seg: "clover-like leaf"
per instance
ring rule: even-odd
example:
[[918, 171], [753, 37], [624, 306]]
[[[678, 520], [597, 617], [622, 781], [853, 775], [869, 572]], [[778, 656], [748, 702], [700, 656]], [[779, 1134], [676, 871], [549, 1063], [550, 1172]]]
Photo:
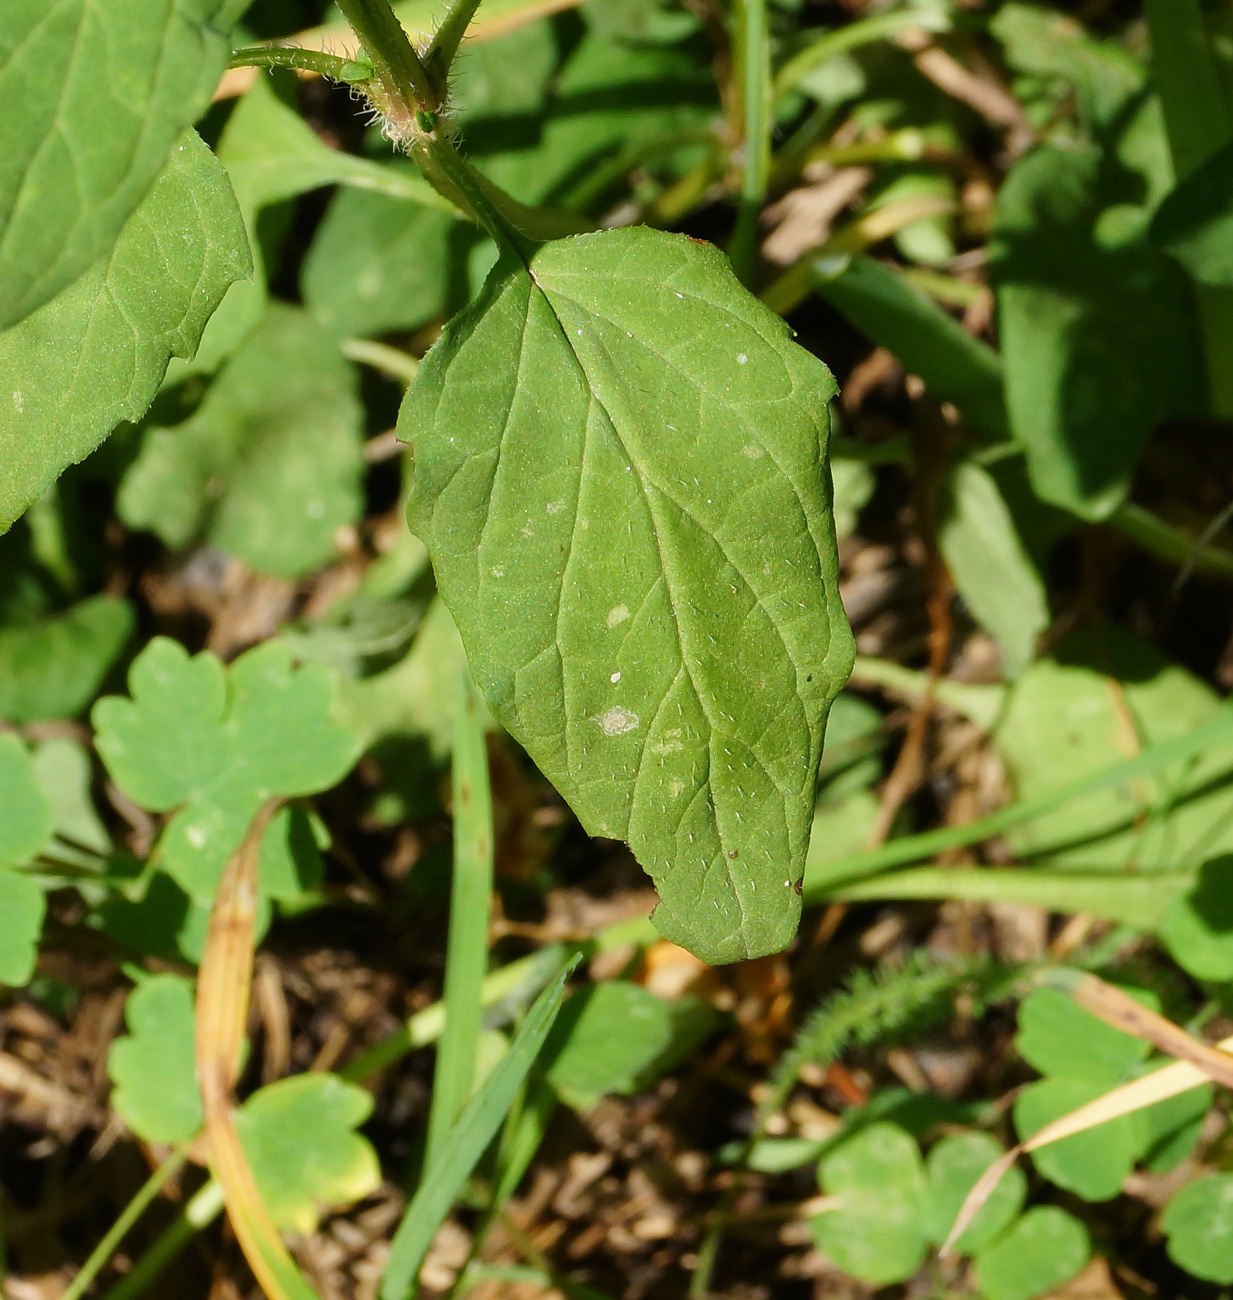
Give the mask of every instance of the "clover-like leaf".
[[238, 8], [237, 0], [6, 0], [0, 19], [0, 119], [6, 124], [0, 155], [0, 330], [45, 304], [109, 249], [159, 173], [177, 136], [207, 107], [230, 50], [226, 34]]
[[331, 1074], [311, 1073], [284, 1079], [258, 1090], [235, 1115], [234, 1123], [266, 1208], [277, 1226], [305, 1234], [315, 1231], [321, 1206], [331, 1207], [356, 1201], [374, 1191], [382, 1179], [373, 1146], [353, 1130], [367, 1119], [374, 1105], [370, 1093]]
[[43, 492], [63, 469], [87, 455], [122, 421], [139, 419], [155, 396], [172, 355], [191, 357], [207, 321], [230, 283], [250, 273], [251, 261], [243, 221], [221, 164], [192, 131], [186, 131], [141, 205], [129, 218], [110, 252], [48, 303], [0, 335], [0, 530], [6, 528]]
[[19, 988], [28, 982], [34, 970], [45, 912], [45, 900], [42, 891], [32, 879], [18, 871], [0, 865], [0, 984]]
[[[288, 649], [278, 641], [267, 642], [242, 656], [227, 671], [216, 657], [205, 652], [191, 659], [178, 642], [156, 637], [135, 661], [128, 679], [133, 698], [105, 697], [93, 710], [98, 749], [114, 779], [134, 801], [155, 812], [177, 810], [160, 843], [165, 868], [193, 898], [209, 901], [227, 858], [241, 839], [254, 810], [267, 796], [306, 796], [329, 787], [344, 775], [358, 754], [357, 736], [331, 720], [336, 684], [332, 672], [315, 664], [293, 670]], [[263, 843], [263, 857], [288, 885], [284, 859], [287, 853], [311, 876], [315, 869], [301, 829], [290, 815], [273, 819]], [[276, 847], [281, 836], [287, 848]]]
[[1078, 1273], [1090, 1257], [1090, 1240], [1082, 1222], [1057, 1206], [1039, 1206], [1028, 1211], [1009, 1232], [977, 1257], [976, 1274], [981, 1294], [989, 1300], [1029, 1300], [1053, 1291]]
[[20, 865], [30, 860], [43, 846], [51, 835], [53, 826], [53, 808], [49, 798], [38, 781], [32, 760], [20, 738], [12, 732], [0, 733], [0, 864]]
[[[1150, 1050], [1145, 1042], [1099, 1021], [1062, 992], [1054, 988], [1042, 987], [1032, 991], [1019, 1008], [1017, 1045], [1020, 1055], [1043, 1074], [1121, 1083]], [[1128, 990], [1131, 994], [1154, 1010], [1159, 1010], [1158, 998], [1144, 990]]]
[[114, 1086], [112, 1103], [132, 1132], [150, 1142], [175, 1143], [191, 1137], [202, 1128], [203, 1115], [195, 1068], [194, 1003], [192, 984], [172, 974], [157, 974], [146, 978], [131, 991], [124, 1008], [129, 1035], [114, 1040], [108, 1056], [108, 1071]]
[[1161, 1219], [1161, 1227], [1168, 1237], [1168, 1253], [1176, 1263], [1197, 1277], [1226, 1286], [1233, 1282], [1233, 1174], [1217, 1174], [1201, 1177], [1183, 1187], [1170, 1201]]
[[73, 717], [91, 703], [104, 678], [132, 634], [134, 619], [128, 602], [101, 594], [80, 602], [61, 614], [29, 624], [16, 623], [0, 629], [0, 716], [19, 723]]
[[927, 1248], [924, 1229], [926, 1181], [916, 1141], [895, 1124], [875, 1121], [822, 1160], [818, 1177], [824, 1193], [839, 1198], [839, 1207], [811, 1219], [810, 1228], [820, 1248], [846, 1272], [868, 1284], [881, 1286], [907, 1279], [919, 1268]]
[[[979, 1178], [1003, 1153], [1003, 1147], [990, 1135], [976, 1130], [943, 1138], [931, 1150], [926, 1162], [927, 1180], [925, 1230], [930, 1240], [938, 1244], [946, 1240], [967, 1196]], [[956, 1242], [957, 1251], [969, 1254], [990, 1244], [1004, 1232], [1018, 1215], [1026, 1193], [1026, 1178], [1019, 1166], [1011, 1166]]]
[[305, 314], [288, 307], [273, 307], [219, 376], [194, 416], [178, 427], [147, 429], [139, 456], [125, 476], [118, 499], [119, 514], [129, 526], [152, 529], [170, 546], [182, 546], [200, 534], [262, 573], [293, 579], [313, 571], [337, 556], [334, 538], [340, 527], [352, 523], [361, 512], [362, 424], [354, 367], [339, 353], [337, 341]]
[[658, 929], [711, 962], [731, 961], [781, 949], [795, 931], [823, 731], [828, 707], [851, 667], [852, 641], [837, 594], [835, 542], [826, 464], [827, 404], [836, 390], [826, 366], [792, 342], [788, 327], [740, 286], [716, 248], [649, 229], [625, 228], [544, 245], [527, 267], [507, 254], [426, 359], [400, 416], [400, 432], [416, 449], [412, 527], [427, 543], [439, 583], [490, 707], [572, 804], [589, 833], [626, 839], [659, 889]]

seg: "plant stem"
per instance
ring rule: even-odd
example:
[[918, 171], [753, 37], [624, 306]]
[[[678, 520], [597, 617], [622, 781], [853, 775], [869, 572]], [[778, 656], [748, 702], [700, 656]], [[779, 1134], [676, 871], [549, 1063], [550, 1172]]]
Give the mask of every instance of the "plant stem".
[[[1233, 139], [1233, 121], [1210, 45], [1198, 0], [1145, 0], [1145, 11], [1151, 35], [1153, 79], [1161, 101], [1175, 173], [1180, 181]], [[1196, 285], [1195, 293], [1204, 341], [1211, 413], [1219, 418], [1233, 419], [1233, 289]]]
[[729, 251], [738, 278], [747, 285], [751, 280], [758, 234], [758, 224], [769, 183], [773, 121], [767, 0], [736, 0], [733, 10], [734, 71], [739, 105], [740, 146], [742, 150], [742, 175], [738, 216]]
[[181, 1213], [137, 1262], [129, 1273], [106, 1293], [101, 1300], [137, 1300], [156, 1279], [161, 1272], [194, 1236], [210, 1224], [223, 1211], [224, 1199], [221, 1185], [211, 1178], [190, 1200]]
[[183, 1165], [187, 1157], [187, 1144], [178, 1147], [157, 1167], [122, 1212], [88, 1258], [63, 1294], [61, 1300], [79, 1300], [131, 1228], [167, 1182]]
[[390, 96], [404, 105], [410, 113], [416, 106], [429, 112], [438, 111], [441, 99], [403, 28], [394, 14], [387, 0], [338, 0], [338, 7], [357, 34], [378, 78]]
[[[346, 84], [366, 78], [361, 73], [365, 65], [361, 62], [322, 51], [310, 50], [292, 46], [270, 46], [248, 47], [233, 51], [228, 67], [283, 67], [316, 74]], [[373, 75], [371, 67], [366, 75]]]
[[449, 71], [465, 33], [482, 0], [454, 0], [450, 8], [434, 34], [423, 59], [423, 64], [434, 87], [444, 100], [447, 90]]
[[[1134, 503], [1125, 503], [1108, 518], [1109, 525], [1146, 550], [1166, 560], [1183, 565], [1178, 583], [1191, 571], [1233, 580], [1233, 552], [1210, 544], [1210, 540], [1203, 537], [1194, 540], [1151, 512]], [[1229, 356], [1233, 362], [1233, 352]]]

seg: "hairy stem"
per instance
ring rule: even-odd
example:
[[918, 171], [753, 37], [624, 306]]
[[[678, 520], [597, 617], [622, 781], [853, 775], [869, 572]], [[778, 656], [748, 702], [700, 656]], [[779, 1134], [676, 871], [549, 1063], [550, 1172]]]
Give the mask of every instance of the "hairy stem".
[[292, 46], [255, 46], [235, 50], [230, 57], [229, 67], [283, 67], [323, 76], [332, 80], [348, 84], [367, 79], [373, 75], [373, 68], [358, 60], [354, 60], [325, 52]]
[[380, 82], [390, 98], [401, 104], [410, 115], [417, 108], [434, 113], [441, 107], [441, 97], [430, 81], [425, 68], [387, 0], [339, 0], [338, 6], [357, 34]]

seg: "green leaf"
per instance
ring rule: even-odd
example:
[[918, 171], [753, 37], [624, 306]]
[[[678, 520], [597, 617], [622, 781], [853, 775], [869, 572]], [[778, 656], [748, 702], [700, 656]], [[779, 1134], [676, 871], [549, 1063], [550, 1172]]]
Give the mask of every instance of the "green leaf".
[[855, 530], [860, 512], [872, 497], [876, 484], [875, 476], [871, 468], [860, 460], [836, 459], [831, 464], [833, 491], [833, 509], [837, 539], [842, 540]]
[[925, 1257], [926, 1242], [923, 1229], [926, 1183], [916, 1141], [895, 1124], [877, 1122], [867, 1126], [821, 1162], [819, 1178], [823, 1193], [840, 1198], [840, 1207], [811, 1219], [810, 1229], [818, 1245], [843, 1271], [870, 1285], [881, 1286], [905, 1280], [916, 1272]]
[[[1023, 1058], [1042, 1073], [1105, 1082], [1112, 1086], [1125, 1080], [1146, 1057], [1150, 1049], [1148, 1044], [1099, 1020], [1062, 992], [1054, 988], [1042, 987], [1032, 991], [1020, 1006], [1016, 1047]], [[1155, 1011], [1159, 1010], [1158, 1000], [1144, 990], [1126, 989], [1129, 994]]]
[[[930, 1241], [940, 1245], [946, 1239], [968, 1194], [988, 1167], [1003, 1154], [1004, 1148], [989, 1134], [973, 1131], [943, 1138], [930, 1151], [926, 1164], [927, 1185], [925, 1199], [924, 1230]], [[980, 1250], [1001, 1236], [1019, 1214], [1026, 1194], [1026, 1178], [1017, 1164], [1007, 1171], [984, 1203], [973, 1221], [957, 1240], [955, 1249], [967, 1255]]]
[[122, 519], [132, 527], [153, 529], [169, 546], [182, 547], [199, 535], [263, 573], [293, 579], [314, 571], [336, 557], [336, 530], [355, 521], [361, 512], [362, 412], [357, 399], [354, 367], [340, 355], [336, 340], [302, 312], [274, 306], [215, 381], [194, 416], [179, 427], [147, 429], [139, 455], [122, 482], [117, 504]]
[[1119, 42], [1092, 39], [1078, 20], [1064, 13], [1038, 6], [1012, 2], [1003, 5], [989, 22], [989, 31], [1003, 46], [1008, 64], [1015, 70], [1053, 83], [1069, 83], [1077, 94], [1081, 116], [1088, 125], [1106, 126], [1112, 123], [1131, 95], [1142, 86], [1145, 76], [1143, 67]]
[[366, 1197], [380, 1185], [381, 1175], [376, 1155], [369, 1141], [353, 1131], [370, 1116], [374, 1102], [368, 1092], [329, 1073], [308, 1073], [281, 1080], [256, 1091], [235, 1115], [234, 1124], [265, 1205], [276, 1227], [306, 1235], [316, 1231], [321, 1206], [337, 1207]]
[[430, 605], [410, 650], [398, 663], [380, 673], [358, 681], [344, 681], [340, 688], [339, 718], [364, 736], [366, 747], [385, 737], [401, 734], [422, 736], [433, 762], [444, 762], [452, 748], [453, 716], [450, 704], [452, 687], [467, 661], [455, 624], [443, 600], [435, 597]]
[[590, 833], [626, 839], [660, 890], [656, 927], [707, 960], [721, 963], [781, 949], [795, 931], [825, 713], [851, 667], [852, 643], [837, 593], [835, 540], [825, 473], [826, 405], [836, 389], [824, 365], [791, 342], [787, 327], [739, 286], [721, 255], [709, 245], [647, 229], [624, 229], [547, 244], [526, 269], [509, 258], [497, 264], [480, 298], [452, 322], [426, 359], [400, 416], [400, 433], [416, 447], [412, 526], [428, 545], [441, 591], [456, 620], [475, 675], [493, 711], [569, 801]]
[[419, 328], [442, 312], [448, 287], [451, 235], [467, 236], [471, 233], [447, 214], [376, 193], [347, 189], [334, 197], [301, 269], [302, 297], [314, 316], [335, 334], [370, 337], [396, 330]]
[[52, 833], [53, 811], [51, 802], [38, 781], [32, 760], [19, 736], [11, 732], [0, 733], [0, 864], [20, 865], [26, 863], [40, 851]]
[[6, 528], [47, 489], [62, 469], [88, 455], [120, 421], [139, 419], [158, 390], [172, 355], [191, 357], [206, 323], [228, 285], [252, 270], [247, 238], [223, 167], [191, 130], [182, 136], [140, 207], [130, 216], [111, 251], [44, 307], [0, 334], [0, 374], [7, 378], [0, 409], [0, 529]]
[[[1055, 658], [1037, 661], [1014, 686], [993, 737], [1021, 800], [1074, 783], [1127, 758], [1127, 715], [1134, 723], [1132, 744], [1137, 751], [1183, 736], [1217, 716], [1221, 700], [1208, 685], [1121, 629], [1109, 627], [1070, 637], [1055, 652]], [[1233, 769], [1233, 746], [1218, 742], [1188, 762], [1171, 765], [1157, 775], [1066, 802], [1045, 817], [1009, 830], [1007, 839], [1017, 854], [1050, 859], [1048, 866], [1080, 870], [1154, 873], [1194, 871], [1205, 860], [1233, 846], [1224, 780]], [[1162, 887], [1148, 920], [1161, 923], [1172, 896]]]
[[940, 549], [957, 589], [974, 618], [998, 643], [1002, 652], [1002, 671], [1007, 678], [1019, 677], [1034, 657], [1037, 639], [1050, 622], [1045, 586], [1015, 527], [1015, 523], [992, 475], [971, 460], [959, 461], [947, 481], [946, 506], [938, 537]]
[[1196, 1179], [1185, 1186], [1174, 1196], [1165, 1209], [1160, 1222], [1161, 1229], [1168, 1235], [1168, 1253], [1175, 1263], [1197, 1277], [1223, 1285], [1233, 1284], [1233, 1174], [1209, 1174]]
[[545, 1074], [567, 1103], [579, 1109], [588, 1108], [609, 1093], [628, 1094], [644, 1089], [691, 1052], [715, 1026], [715, 1015], [707, 1002], [686, 996], [669, 1003], [638, 985], [623, 981], [606, 981], [575, 992], [563, 1007], [543, 1052]]
[[104, 854], [110, 852], [112, 846], [110, 836], [99, 817], [91, 795], [92, 769], [90, 757], [82, 743], [75, 739], [61, 736], [51, 738], [38, 744], [33, 755], [33, 765], [37, 780], [50, 799], [53, 810], [53, 828], [56, 835], [68, 837], [73, 843]]
[[1088, 1234], [1082, 1223], [1060, 1208], [1053, 1206], [1039, 1206], [1028, 1211], [1004, 1237], [979, 1255], [976, 1262], [976, 1275], [979, 1288], [987, 1300], [1031, 1300], [1055, 1289], [1080, 1272], [1089, 1259], [1091, 1251]]
[[[1188, 286], [1176, 268], [1135, 234], [1146, 224], [1146, 210], [1135, 208], [1103, 209], [1101, 152], [1095, 148], [1048, 147], [1039, 148], [1014, 167], [999, 192], [991, 270], [997, 287], [1007, 403], [1013, 435], [1024, 447], [1034, 487], [1043, 499], [1088, 519], [1103, 519], [1124, 500], [1140, 450], [1157, 423], [1169, 416], [1201, 413], [1205, 388], [1201, 345]], [[1128, 217], [1126, 233], [1101, 219]]]
[[[34, 881], [22, 873], [0, 865], [0, 950], [0, 985], [22, 987], [29, 981], [34, 971], [46, 907], [43, 892]], [[0, 758], [0, 774], [4, 763]]]
[[[1050, 1144], [1030, 1153], [1034, 1165], [1044, 1177], [1088, 1201], [1106, 1201], [1116, 1196], [1147, 1144], [1148, 1135], [1140, 1113], [1134, 1113], [1105, 1122], [1097, 1127]], [[1023, 1141], [1043, 1127], [1106, 1093], [1110, 1085], [1103, 1079], [1058, 1076], [1027, 1085], [1016, 1098], [1013, 1111], [1016, 1130]]]
[[1233, 143], [1211, 156], [1178, 184], [1164, 200], [1152, 221], [1150, 235], [1154, 244], [1176, 258], [1196, 282], [1212, 285], [1233, 285]]
[[204, 1123], [195, 1065], [195, 1029], [193, 988], [189, 981], [169, 973], [146, 977], [131, 991], [124, 1008], [129, 1035], [115, 1039], [108, 1054], [108, 1072], [113, 1084], [112, 1105], [131, 1130], [145, 1141], [168, 1144], [184, 1141], [198, 1133]]
[[124, 225], [153, 184], [177, 137], [207, 106], [229, 55], [227, 32], [235, 5], [205, 0], [6, 0], [0, 31], [0, 118], [6, 125], [0, 156], [0, 328], [10, 326], [49, 301], [111, 247]]
[[64, 613], [26, 625], [18, 624], [0, 628], [0, 716], [17, 723], [76, 717], [92, 702], [103, 680], [127, 644], [135, 626], [132, 610], [127, 601], [101, 595], [80, 602]]
[[1224, 983], [1233, 980], [1233, 855], [1225, 854], [1202, 865], [1195, 885], [1190, 890], [1171, 901], [1159, 932], [1175, 961], [1196, 978]]
[[[209, 902], [227, 858], [242, 838], [254, 810], [269, 796], [303, 797], [334, 785], [350, 767], [358, 751], [357, 736], [331, 720], [336, 681], [329, 671], [314, 664], [293, 670], [287, 648], [274, 639], [244, 654], [225, 672], [217, 658], [205, 652], [191, 659], [177, 642], [156, 637], [135, 661], [128, 677], [133, 698], [105, 697], [93, 709], [97, 748], [113, 777], [129, 797], [154, 812], [178, 809], [159, 842], [164, 867], [194, 898]], [[273, 819], [262, 846], [263, 868], [279, 837], [295, 837], [295, 822], [288, 817]], [[294, 843], [285, 851], [295, 857]]]

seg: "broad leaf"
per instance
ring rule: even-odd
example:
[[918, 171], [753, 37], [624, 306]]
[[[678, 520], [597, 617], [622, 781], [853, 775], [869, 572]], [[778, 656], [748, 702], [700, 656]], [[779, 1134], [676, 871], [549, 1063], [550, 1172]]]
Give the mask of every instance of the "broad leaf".
[[238, 5], [229, 0], [6, 0], [0, 20], [0, 117], [5, 131], [0, 149], [0, 329], [12, 325], [53, 298], [109, 249], [163, 166], [177, 136], [207, 107], [230, 50], [226, 32]]
[[636, 984], [613, 979], [579, 990], [567, 1001], [545, 1045], [542, 1062], [547, 1077], [568, 1104], [581, 1108], [592, 1105], [608, 1093], [631, 1093], [646, 1087], [688, 1055], [715, 1025], [715, 1014], [707, 1002], [687, 996], [668, 1002]]
[[1193, 279], [1203, 284], [1233, 286], [1233, 144], [1214, 154], [1182, 181], [1164, 200], [1153, 219], [1150, 232], [1153, 242], [1181, 262]]
[[301, 283], [304, 301], [314, 315], [333, 332], [370, 338], [395, 330], [418, 328], [442, 311], [449, 280], [451, 235], [474, 239], [473, 232], [442, 212], [381, 194], [349, 189], [336, 194], [320, 227], [303, 266]]
[[[1107, 627], [1096, 633], [1071, 636], [1050, 658], [1035, 662], [1013, 687], [993, 735], [1020, 799], [1066, 786], [1127, 758], [1130, 753], [1186, 734], [1217, 714], [1221, 700], [1207, 684], [1117, 627]], [[1017, 854], [1049, 859], [1049, 866], [1117, 872], [1128, 886], [1127, 872], [1192, 872], [1210, 857], [1233, 848], [1225, 781], [1233, 766], [1233, 745], [1212, 745], [1198, 758], [1171, 766], [1158, 775], [1064, 803], [1045, 817], [1011, 829], [1006, 837]], [[1155, 923], [1162, 921], [1172, 894], [1158, 887], [1153, 890]], [[1127, 717], [1133, 719], [1133, 733], [1127, 734]]]
[[[178, 643], [156, 637], [134, 663], [129, 678], [132, 699], [105, 697], [93, 709], [97, 748], [113, 777], [130, 798], [152, 811], [179, 809], [166, 828], [160, 846], [164, 866], [190, 895], [207, 902], [212, 896], [226, 859], [242, 838], [250, 818], [263, 799], [272, 795], [303, 796], [330, 787], [346, 773], [357, 753], [357, 737], [331, 720], [336, 682], [329, 671], [316, 665], [293, 670], [286, 646], [272, 640], [241, 656], [226, 672], [217, 658], [205, 652], [191, 659]], [[317, 850], [289, 814], [273, 819], [263, 842], [261, 866], [265, 893], [292, 893], [288, 855], [302, 878], [320, 870], [311, 863]], [[307, 850], [309, 861], [297, 854], [297, 842]]]
[[163, 170], [139, 208], [131, 215], [110, 253], [43, 307], [0, 335], [0, 375], [4, 376], [0, 415], [0, 529], [6, 528], [71, 464], [87, 456], [120, 421], [139, 419], [157, 392], [171, 356], [191, 356], [206, 323], [229, 284], [250, 272], [248, 241], [223, 168], [191, 130], [181, 137]]
[[202, 1128], [203, 1115], [195, 1068], [195, 1031], [193, 987], [188, 981], [169, 973], [147, 977], [131, 991], [124, 1008], [129, 1034], [113, 1041], [108, 1057], [108, 1072], [114, 1085], [112, 1104], [134, 1133], [150, 1142], [175, 1143], [190, 1138]]
[[937, 539], [956, 588], [975, 619], [997, 641], [1001, 649], [1003, 674], [1011, 678], [1020, 676], [1034, 657], [1037, 638], [1050, 622], [1046, 593], [1040, 576], [1015, 527], [1015, 523], [993, 477], [982, 467], [969, 459], [957, 464], [946, 485], [946, 508]]
[[1013, 168], [999, 194], [992, 268], [998, 291], [1007, 406], [1013, 435], [1024, 447], [1033, 484], [1041, 498], [1088, 519], [1104, 518], [1124, 499], [1140, 450], [1157, 423], [1166, 417], [1201, 412], [1205, 388], [1201, 348], [1188, 286], [1179, 270], [1141, 238], [1147, 211], [1125, 205], [1103, 210], [1102, 154], [1094, 148], [1043, 147]]
[[827, 403], [836, 390], [826, 366], [792, 342], [788, 327], [740, 287], [718, 250], [695, 240], [628, 228], [547, 244], [526, 268], [509, 256], [497, 265], [478, 300], [455, 319], [425, 361], [400, 417], [400, 434], [415, 445], [417, 480], [411, 506], [412, 528], [425, 540], [479, 684], [495, 713], [567, 798], [590, 833], [627, 840], [660, 891], [659, 930], [711, 962], [731, 961], [784, 948], [795, 930], [825, 716], [851, 665], [852, 642], [837, 594], [835, 544], [826, 469]]
[[316, 1230], [321, 1206], [335, 1207], [367, 1196], [380, 1185], [381, 1176], [376, 1154], [368, 1141], [353, 1131], [370, 1115], [374, 1103], [368, 1092], [329, 1073], [309, 1073], [286, 1078], [258, 1090], [235, 1115], [234, 1123], [265, 1205], [276, 1226], [308, 1235]]
[[169, 546], [182, 547], [200, 534], [220, 548], [238, 556], [256, 571], [292, 579], [314, 571], [336, 556], [335, 536], [339, 528], [355, 521], [361, 512], [362, 422], [354, 367], [340, 355], [336, 340], [303, 313], [281, 305], [273, 307], [222, 372], [193, 417], [178, 427], [147, 429], [139, 455], [124, 477], [117, 503], [121, 518], [132, 527], [153, 529]]
[[17, 624], [0, 628], [0, 717], [19, 723], [74, 717], [92, 702], [103, 680], [132, 635], [134, 620], [129, 603], [112, 597], [98, 596], [80, 602], [62, 614], [27, 625]]

